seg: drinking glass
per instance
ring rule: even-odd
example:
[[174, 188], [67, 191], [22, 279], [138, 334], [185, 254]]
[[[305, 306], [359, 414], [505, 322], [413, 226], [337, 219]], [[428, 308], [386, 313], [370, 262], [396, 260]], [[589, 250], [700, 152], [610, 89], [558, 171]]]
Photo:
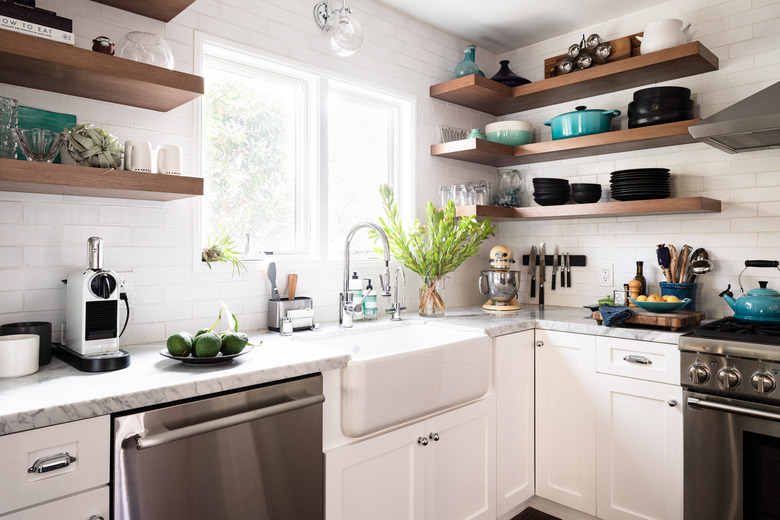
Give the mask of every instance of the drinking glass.
[[0, 158], [14, 158], [16, 154], [16, 142], [13, 136], [12, 129], [17, 127], [17, 117], [18, 105], [17, 100], [5, 97], [0, 97]]

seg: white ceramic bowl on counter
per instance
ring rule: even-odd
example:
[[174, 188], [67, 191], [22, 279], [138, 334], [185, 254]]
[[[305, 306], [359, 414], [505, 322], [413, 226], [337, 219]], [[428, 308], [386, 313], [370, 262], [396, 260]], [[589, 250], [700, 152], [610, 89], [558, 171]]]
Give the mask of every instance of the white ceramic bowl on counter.
[[489, 141], [515, 146], [527, 144], [531, 142], [532, 138], [532, 127], [531, 123], [524, 121], [500, 121], [486, 125], [485, 129], [485, 133]]
[[19, 377], [31, 374], [37, 372], [39, 365], [39, 343], [40, 337], [36, 334], [13, 334], [9, 335], [0, 336], [0, 378], [8, 378]]

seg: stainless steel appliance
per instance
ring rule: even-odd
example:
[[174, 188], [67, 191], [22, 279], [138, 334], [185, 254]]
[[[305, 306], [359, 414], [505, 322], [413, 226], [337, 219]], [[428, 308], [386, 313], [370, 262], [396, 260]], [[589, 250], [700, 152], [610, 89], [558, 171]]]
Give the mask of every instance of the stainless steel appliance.
[[113, 520], [128, 520], [178, 518], [192, 520], [284, 520], [323, 519], [322, 378], [319, 374], [213, 397], [121, 416], [114, 417], [113, 464]]
[[478, 281], [478, 289], [481, 295], [487, 295], [490, 299], [482, 306], [485, 311], [516, 311], [521, 308], [516, 299], [520, 281], [520, 271], [510, 270], [511, 266], [515, 262], [512, 250], [508, 246], [498, 245], [491, 249], [489, 256], [489, 264], [492, 270], [481, 271]]
[[778, 388], [780, 369], [780, 324], [743, 322], [732, 318], [725, 318], [702, 326], [680, 338], [681, 364], [681, 383], [684, 388], [684, 508], [686, 520], [720, 519], [727, 520], [768, 520], [780, 518], [780, 488], [776, 471], [780, 463], [780, 392]]

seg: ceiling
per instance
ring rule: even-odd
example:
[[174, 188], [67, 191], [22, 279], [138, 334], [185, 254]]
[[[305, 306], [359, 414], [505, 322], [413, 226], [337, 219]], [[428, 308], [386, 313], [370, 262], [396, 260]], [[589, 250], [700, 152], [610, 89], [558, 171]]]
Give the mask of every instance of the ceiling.
[[496, 54], [500, 54], [593, 25], [605, 20], [610, 20], [666, 2], [669, 0], [482, 0], [478, 2], [473, 0], [380, 0], [385, 4], [440, 29]]

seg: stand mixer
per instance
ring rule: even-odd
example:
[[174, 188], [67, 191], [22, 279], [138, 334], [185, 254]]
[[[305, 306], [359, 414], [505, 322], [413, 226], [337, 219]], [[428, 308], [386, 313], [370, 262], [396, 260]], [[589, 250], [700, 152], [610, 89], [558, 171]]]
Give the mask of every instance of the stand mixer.
[[518, 291], [520, 279], [520, 271], [510, 270], [511, 266], [515, 261], [512, 250], [506, 246], [498, 245], [491, 249], [489, 263], [491, 270], [481, 271], [478, 281], [480, 295], [487, 295], [490, 299], [482, 306], [484, 310], [492, 312], [496, 311], [501, 312], [517, 311], [521, 308], [515, 297]]

